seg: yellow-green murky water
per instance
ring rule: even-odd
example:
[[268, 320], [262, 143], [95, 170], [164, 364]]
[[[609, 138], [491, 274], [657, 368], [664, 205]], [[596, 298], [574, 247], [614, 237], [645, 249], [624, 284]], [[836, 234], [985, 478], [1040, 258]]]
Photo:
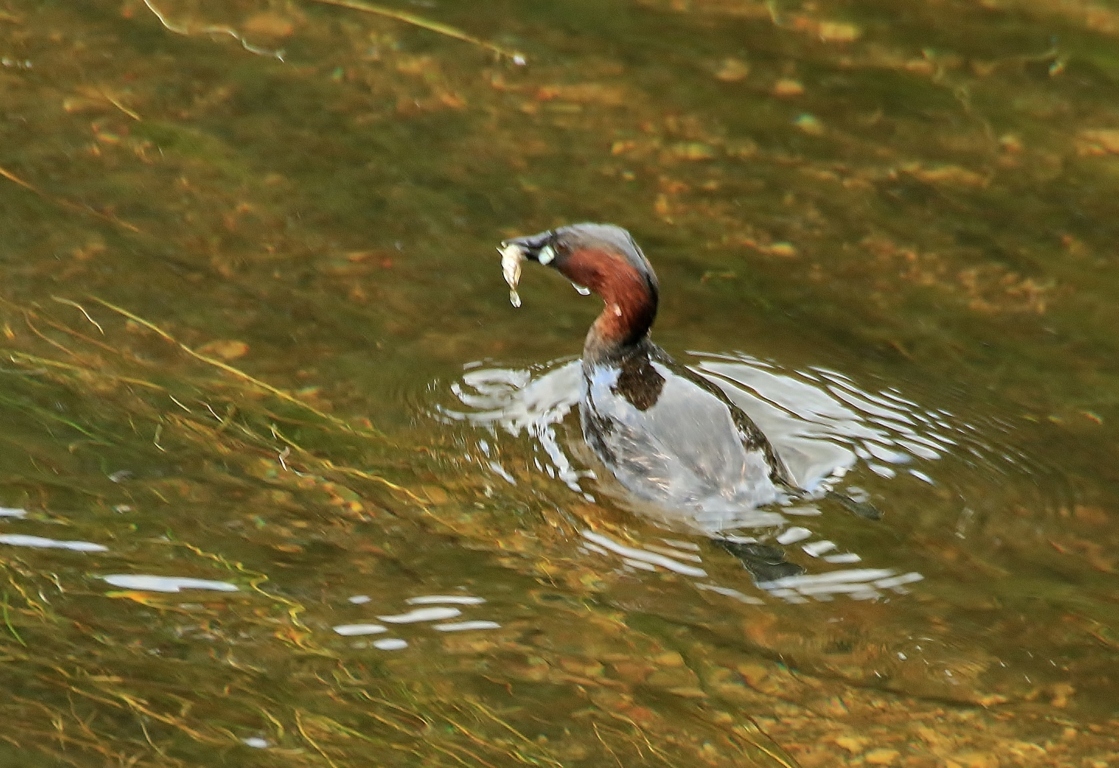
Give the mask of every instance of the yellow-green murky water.
[[[527, 3], [120, 0], [73, 3], [0, 0], [0, 669], [0, 763], [13, 765], [508, 766], [1109, 766], [1119, 725], [1119, 463], [1118, 222], [1119, 152], [1119, 12], [1104, 2], [765, 3], [734, 0]], [[510, 307], [494, 246], [503, 238], [583, 219], [627, 226], [655, 264], [663, 286], [657, 341], [722, 387], [767, 429], [807, 485], [826, 477], [885, 512], [867, 521], [828, 499], [760, 517], [747, 534], [807, 569], [803, 577], [760, 584], [708, 537], [635, 514], [589, 477], [572, 403], [573, 356], [597, 307], [542, 270], [526, 266], [520, 310]]]

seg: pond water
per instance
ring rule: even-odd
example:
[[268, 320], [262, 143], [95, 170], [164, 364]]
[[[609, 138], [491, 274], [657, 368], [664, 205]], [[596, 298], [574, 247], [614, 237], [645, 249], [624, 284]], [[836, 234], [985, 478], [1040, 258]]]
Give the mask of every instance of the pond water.
[[[0, 654], [4, 670], [0, 762], [23, 765], [404, 765], [1110, 766], [1119, 729], [1119, 340], [1119, 217], [1119, 11], [1091, 2], [763, 2], [716, 0], [371, 4], [345, 0], [125, 0], [70, 3], [0, 0]], [[745, 409], [770, 436], [809, 497], [740, 516], [728, 530], [702, 530], [649, 514], [618, 493], [582, 444], [576, 414], [581, 341], [599, 306], [545, 270], [526, 264], [519, 310], [510, 306], [495, 247], [503, 238], [588, 219], [628, 227], [656, 267], [663, 289], [655, 340]], [[797, 571], [748, 570], [713, 534]]]

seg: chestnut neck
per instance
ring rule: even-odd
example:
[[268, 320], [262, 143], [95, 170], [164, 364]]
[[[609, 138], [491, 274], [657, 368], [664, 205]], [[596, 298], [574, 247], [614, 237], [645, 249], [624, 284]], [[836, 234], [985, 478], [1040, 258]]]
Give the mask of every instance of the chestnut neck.
[[621, 359], [644, 342], [656, 316], [658, 301], [658, 286], [656, 278], [651, 272], [639, 269], [623, 256], [612, 251], [584, 248], [573, 252], [554, 266], [568, 279], [591, 290], [604, 300], [605, 306], [593, 324], [586, 338], [583, 358], [585, 363], [603, 363]]

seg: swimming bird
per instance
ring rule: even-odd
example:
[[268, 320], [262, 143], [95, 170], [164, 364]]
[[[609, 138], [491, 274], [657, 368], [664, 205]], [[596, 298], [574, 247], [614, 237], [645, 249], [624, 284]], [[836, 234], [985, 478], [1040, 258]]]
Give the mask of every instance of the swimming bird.
[[667, 517], [703, 530], [741, 558], [760, 580], [800, 572], [772, 547], [746, 545], [719, 535], [740, 526], [753, 526], [777, 516], [757, 508], [800, 495], [787, 467], [761, 429], [715, 385], [682, 365], [649, 338], [657, 314], [660, 286], [653, 268], [629, 232], [611, 224], [580, 223], [502, 242], [500, 250], [514, 305], [520, 305], [516, 292], [522, 259], [551, 267], [569, 280], [604, 299], [604, 307], [587, 334], [582, 353], [582, 387], [579, 408], [583, 438], [594, 454], [630, 494], [661, 509]]

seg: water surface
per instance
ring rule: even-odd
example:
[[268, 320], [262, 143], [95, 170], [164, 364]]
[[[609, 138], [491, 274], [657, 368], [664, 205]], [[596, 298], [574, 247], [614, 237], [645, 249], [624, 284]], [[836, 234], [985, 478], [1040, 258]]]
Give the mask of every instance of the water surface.
[[[1107, 7], [1029, 0], [1001, 3], [510, 2], [373, 5], [276, 0], [48, 3], [0, 0], [0, 582], [5, 689], [0, 754], [22, 765], [973, 765], [1107, 765], [1119, 723], [1116, 525], [1119, 409], [1114, 194], [1119, 175], [1119, 17]], [[769, 510], [731, 534], [777, 549], [806, 572], [789, 580], [757, 581], [707, 534], [644, 515], [609, 493], [578, 440], [574, 357], [597, 306], [545, 271], [526, 269], [521, 310], [510, 308], [494, 247], [503, 238], [583, 219], [627, 226], [655, 264], [664, 290], [656, 341], [721, 387], [769, 432], [807, 489], [833, 487], [882, 509], [881, 521], [862, 519], [828, 496]]]

